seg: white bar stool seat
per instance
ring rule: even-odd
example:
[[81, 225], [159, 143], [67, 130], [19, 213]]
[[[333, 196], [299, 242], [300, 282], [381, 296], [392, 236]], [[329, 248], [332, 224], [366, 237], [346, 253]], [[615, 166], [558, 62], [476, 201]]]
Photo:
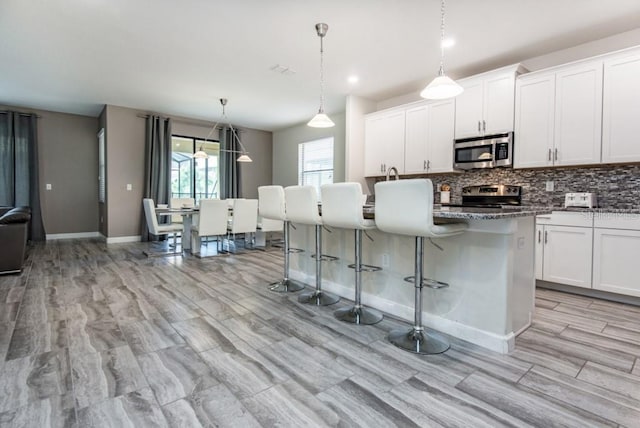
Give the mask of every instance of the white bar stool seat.
[[376, 225], [374, 220], [363, 218], [363, 202], [362, 189], [360, 183], [338, 183], [323, 185], [321, 189], [322, 205], [322, 220], [325, 225], [334, 227], [354, 230], [355, 242], [355, 263], [348, 266], [355, 269], [355, 291], [354, 306], [340, 309], [334, 312], [334, 316], [340, 320], [356, 324], [374, 324], [383, 320], [383, 315], [376, 310], [362, 306], [361, 301], [362, 277], [361, 272], [366, 271], [379, 271], [380, 267], [362, 264], [362, 239], [363, 231], [375, 229]]
[[405, 278], [405, 281], [412, 282], [415, 288], [414, 325], [410, 330], [394, 330], [389, 335], [390, 342], [403, 349], [420, 354], [435, 354], [445, 352], [449, 347], [449, 343], [437, 333], [425, 332], [422, 322], [422, 289], [424, 285], [433, 288], [445, 288], [449, 284], [429, 279], [425, 280], [423, 275], [424, 261], [424, 239], [451, 237], [463, 233], [468, 227], [466, 223], [448, 223], [440, 225], [433, 224], [433, 185], [430, 179], [411, 179], [406, 180], [379, 182], [375, 186], [375, 217], [378, 230], [393, 234], [415, 236], [415, 247], [414, 276]]
[[282, 280], [269, 284], [269, 290], [276, 292], [292, 292], [299, 291], [305, 288], [305, 285], [289, 278], [289, 272], [290, 254], [300, 252], [301, 250], [290, 248], [289, 236], [290, 230], [290, 223], [286, 216], [285, 194], [283, 186], [271, 185], [269, 186], [260, 186], [258, 189], [258, 207], [259, 215], [266, 219], [273, 221], [277, 221], [284, 222], [284, 245], [283, 249], [284, 253], [284, 274]]
[[288, 220], [292, 222], [307, 225], [313, 225], [315, 228], [315, 254], [311, 256], [315, 258], [316, 266], [316, 289], [312, 292], [302, 293], [297, 300], [301, 303], [307, 303], [322, 306], [334, 304], [339, 301], [339, 297], [325, 292], [321, 289], [322, 275], [322, 262], [327, 261], [336, 260], [335, 257], [327, 256], [322, 254], [322, 219], [319, 214], [317, 193], [314, 186], [290, 186], [285, 189], [286, 211]]

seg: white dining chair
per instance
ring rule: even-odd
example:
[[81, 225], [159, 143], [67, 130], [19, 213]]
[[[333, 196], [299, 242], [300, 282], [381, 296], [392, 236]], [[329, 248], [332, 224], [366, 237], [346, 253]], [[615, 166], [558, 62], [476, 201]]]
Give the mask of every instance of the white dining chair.
[[221, 237], [227, 233], [228, 221], [228, 206], [226, 201], [217, 199], [202, 199], [200, 202], [200, 208], [198, 217], [198, 221], [193, 224], [191, 228], [192, 247], [192, 254], [199, 256], [201, 253], [201, 237], [215, 236], [218, 253], [222, 253], [221, 246]]
[[236, 235], [241, 234], [244, 236], [245, 248], [247, 248], [247, 238], [249, 234], [255, 233], [257, 228], [258, 208], [258, 199], [235, 199], [233, 205], [233, 210], [232, 215], [229, 221], [227, 232], [227, 238], [231, 248], [231, 242], [235, 245], [236, 239]]
[[[170, 208], [177, 209], [185, 207], [195, 207], [195, 198], [170, 198]], [[178, 214], [173, 214], [171, 217], [171, 223], [182, 223], [183, 219], [182, 215]]]
[[183, 228], [182, 224], [177, 224], [159, 225], [155, 209], [155, 205], [153, 199], [145, 198], [143, 201], [143, 206], [148, 229], [149, 233], [156, 236], [160, 236], [172, 234], [173, 238], [173, 244], [174, 252], [144, 252], [149, 257], [155, 256], [176, 255], [183, 253], [177, 251], [177, 234], [182, 232]]

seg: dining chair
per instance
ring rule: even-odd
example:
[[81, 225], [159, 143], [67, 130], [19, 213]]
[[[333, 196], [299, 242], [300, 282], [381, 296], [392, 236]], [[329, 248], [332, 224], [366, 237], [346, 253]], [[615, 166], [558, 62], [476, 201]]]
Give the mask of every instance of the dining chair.
[[201, 252], [201, 237], [215, 236], [218, 253], [222, 253], [221, 246], [221, 237], [227, 233], [228, 221], [228, 205], [226, 201], [217, 199], [200, 199], [200, 208], [197, 222], [194, 222], [191, 228], [192, 250], [192, 254], [199, 256]]
[[[172, 208], [195, 207], [195, 198], [170, 198], [170, 207]], [[171, 223], [182, 223], [183, 219], [182, 215], [178, 214], [173, 214], [171, 217]]]
[[257, 228], [258, 206], [258, 199], [235, 199], [233, 205], [233, 212], [228, 224], [227, 235], [230, 245], [232, 241], [235, 248], [236, 236], [238, 234], [243, 234], [245, 243], [243, 247], [247, 248], [247, 235], [255, 233]]
[[183, 253], [177, 251], [177, 234], [183, 230], [182, 224], [175, 224], [159, 225], [153, 199], [145, 198], [143, 200], [143, 204], [147, 226], [149, 233], [156, 236], [160, 236], [172, 234], [173, 238], [173, 244], [174, 252], [143, 252], [149, 257], [172, 255], [177, 255]]

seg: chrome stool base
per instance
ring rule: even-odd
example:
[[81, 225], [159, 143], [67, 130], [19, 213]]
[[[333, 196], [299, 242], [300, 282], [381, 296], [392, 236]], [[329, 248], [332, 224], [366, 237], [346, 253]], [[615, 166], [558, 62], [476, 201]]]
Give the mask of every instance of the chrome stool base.
[[320, 291], [314, 290], [313, 292], [309, 292], [305, 293], [299, 295], [298, 302], [305, 304], [313, 304], [317, 306], [324, 306], [331, 305], [337, 303], [340, 299], [339, 297], [334, 295], [325, 293], [324, 291]]
[[283, 280], [270, 284], [268, 288], [270, 291], [277, 292], [296, 292], [305, 289], [305, 284], [295, 280], [289, 279]]
[[334, 312], [334, 317], [337, 319], [342, 321], [360, 325], [370, 325], [378, 323], [383, 319], [383, 315], [379, 312], [373, 309], [362, 307], [354, 306], [350, 307], [339, 309]]
[[389, 341], [396, 346], [405, 350], [418, 354], [428, 355], [431, 354], [439, 354], [447, 351], [450, 347], [449, 343], [439, 334], [432, 332], [427, 333], [425, 330], [418, 330], [414, 327], [409, 330], [395, 330], [391, 331], [388, 337]]

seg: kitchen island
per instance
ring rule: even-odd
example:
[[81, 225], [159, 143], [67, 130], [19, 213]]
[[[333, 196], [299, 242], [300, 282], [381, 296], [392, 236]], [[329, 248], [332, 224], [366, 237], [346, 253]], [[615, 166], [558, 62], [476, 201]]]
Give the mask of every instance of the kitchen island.
[[[508, 353], [514, 348], [515, 336], [530, 325], [534, 307], [535, 279], [534, 274], [535, 215], [549, 213], [543, 209], [511, 208], [499, 209], [487, 208], [446, 207], [435, 205], [433, 214], [436, 222], [461, 221], [468, 223], [469, 228], [465, 233], [453, 237], [433, 240], [443, 251], [427, 241], [425, 245], [425, 277], [449, 283], [450, 287], [437, 290], [425, 287], [423, 291], [423, 320], [425, 326], [501, 353]], [[374, 230], [369, 233], [373, 241], [365, 238], [363, 242], [363, 262], [382, 267], [379, 272], [363, 272], [362, 300], [364, 304], [412, 323], [414, 291], [413, 285], [402, 279], [413, 274], [414, 238]], [[339, 257], [338, 261], [323, 263], [323, 289], [347, 299], [353, 299], [354, 287], [354, 271], [346, 266], [354, 262], [354, 231], [335, 228], [323, 234], [323, 254]], [[306, 251], [291, 257], [291, 278], [310, 284], [314, 283], [315, 261], [308, 256], [314, 252], [314, 228], [297, 225], [291, 234], [291, 246]], [[365, 215], [374, 216], [374, 207], [364, 207]]]

